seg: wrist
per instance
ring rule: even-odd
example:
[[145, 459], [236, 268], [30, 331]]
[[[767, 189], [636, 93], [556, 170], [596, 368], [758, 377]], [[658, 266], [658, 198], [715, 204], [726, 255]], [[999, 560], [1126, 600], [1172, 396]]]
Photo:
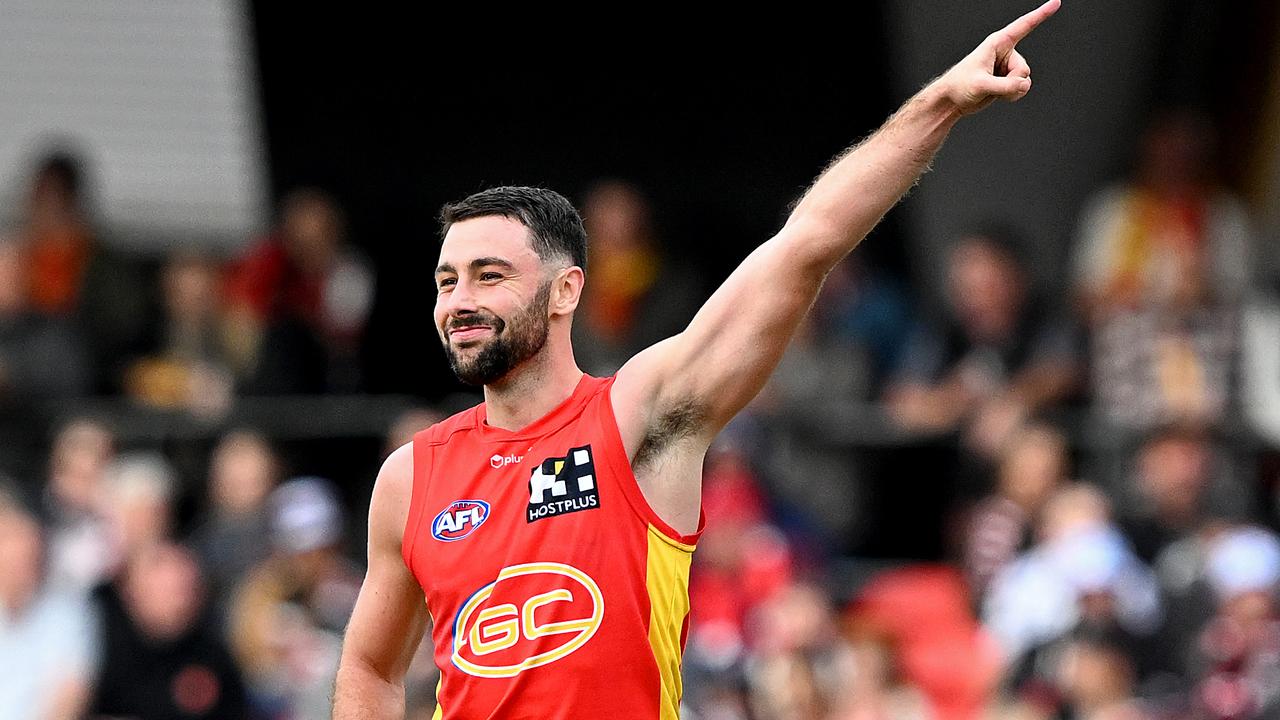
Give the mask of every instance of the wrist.
[[947, 76], [943, 75], [933, 80], [920, 91], [917, 96], [924, 111], [935, 117], [940, 124], [949, 128], [955, 124], [965, 114], [960, 105], [953, 97], [947, 82]]

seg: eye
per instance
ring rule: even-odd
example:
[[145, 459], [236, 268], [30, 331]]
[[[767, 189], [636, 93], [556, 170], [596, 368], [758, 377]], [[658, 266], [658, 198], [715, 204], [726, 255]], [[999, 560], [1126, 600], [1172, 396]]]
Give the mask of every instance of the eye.
[[502, 275], [497, 272], [488, 271], [481, 274], [479, 279], [483, 282], [493, 282], [502, 279]]
[[452, 287], [456, 282], [456, 278], [450, 277], [440, 278], [437, 282], [438, 289], [443, 291], [444, 290]]

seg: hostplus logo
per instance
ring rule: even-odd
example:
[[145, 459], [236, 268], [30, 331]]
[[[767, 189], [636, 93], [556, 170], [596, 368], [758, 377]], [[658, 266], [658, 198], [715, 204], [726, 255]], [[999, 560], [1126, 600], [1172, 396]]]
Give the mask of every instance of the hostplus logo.
[[490, 459], [490, 464], [492, 468], [499, 469], [512, 464], [519, 464], [523, 459], [524, 455], [508, 455], [494, 454]]
[[572, 449], [563, 457], [546, 458], [532, 473], [530, 480], [530, 499], [527, 509], [527, 522], [531, 523], [546, 518], [600, 507], [600, 501], [591, 449], [589, 445]]

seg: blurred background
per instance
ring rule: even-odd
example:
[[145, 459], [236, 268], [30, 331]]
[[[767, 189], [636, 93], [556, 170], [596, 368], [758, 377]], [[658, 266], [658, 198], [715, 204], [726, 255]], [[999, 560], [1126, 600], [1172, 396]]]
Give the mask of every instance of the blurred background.
[[[545, 184], [574, 199], [591, 234], [592, 271], [574, 337], [583, 369], [608, 375], [637, 350], [677, 331], [741, 258], [780, 227], [788, 207], [832, 156], [876, 128], [905, 98], [1033, 3], [1012, 0], [864, 2], [802, 22], [748, 14], [701, 26], [633, 7], [571, 34], [435, 15], [429, 22], [379, 11], [238, 0], [181, 3], [0, 0], [0, 547], [0, 718], [325, 718], [343, 629], [362, 578], [366, 503], [380, 461], [416, 431], [479, 400], [450, 375], [430, 315], [440, 205], [494, 184]], [[694, 562], [683, 716], [696, 719], [1280, 718], [1280, 137], [1280, 8], [1268, 1], [1076, 0], [1023, 44], [1037, 85], [1018, 105], [996, 106], [958, 126], [924, 181], [832, 275], [767, 389], [718, 439], [704, 467], [707, 529]], [[424, 651], [408, 679], [409, 717], [430, 718], [436, 672]]]

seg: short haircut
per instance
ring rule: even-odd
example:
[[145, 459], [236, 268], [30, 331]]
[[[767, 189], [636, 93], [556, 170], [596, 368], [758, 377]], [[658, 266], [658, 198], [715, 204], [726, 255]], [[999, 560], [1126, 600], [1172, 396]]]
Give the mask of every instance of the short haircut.
[[966, 242], [976, 242], [992, 250], [1021, 271], [1026, 271], [1031, 267], [1027, 241], [1021, 232], [1008, 222], [997, 219], [984, 219], [965, 225], [958, 236], [960, 240]]
[[558, 259], [567, 260], [585, 271], [587, 263], [587, 237], [581, 216], [567, 198], [556, 192], [545, 188], [518, 186], [501, 186], [480, 191], [456, 203], [448, 203], [441, 209], [442, 239], [453, 223], [473, 218], [491, 216], [502, 216], [519, 221], [530, 231], [532, 247], [543, 262]]
[[80, 200], [83, 187], [84, 174], [81, 159], [71, 152], [66, 150], [56, 150], [49, 153], [40, 159], [37, 168], [37, 175], [55, 180], [69, 197], [75, 200]]

